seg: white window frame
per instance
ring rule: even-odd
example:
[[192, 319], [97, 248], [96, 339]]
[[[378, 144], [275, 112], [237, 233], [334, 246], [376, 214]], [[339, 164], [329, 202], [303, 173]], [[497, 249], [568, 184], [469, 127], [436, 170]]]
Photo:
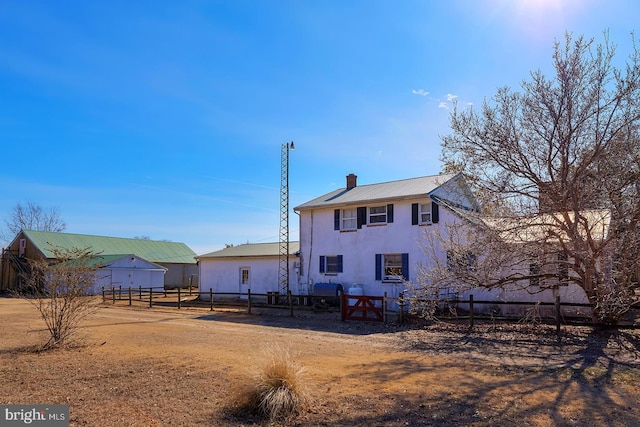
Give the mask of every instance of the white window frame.
[[[339, 273], [339, 268], [338, 255], [325, 255], [324, 259], [325, 263], [324, 268], [324, 274], [334, 275]], [[331, 271], [329, 268], [330, 264], [333, 268]], [[330, 258], [333, 262], [330, 263]]]
[[[250, 285], [251, 274], [250, 273], [250, 267], [240, 267], [239, 271], [240, 273], [239, 279], [240, 281], [240, 285]], [[244, 274], [246, 271], [246, 279], [245, 281], [245, 276]]]
[[[372, 206], [368, 208], [368, 224], [373, 225], [382, 224], [386, 224], [388, 219], [387, 214], [388, 214], [387, 209], [387, 205], [381, 205], [377, 206]], [[380, 210], [380, 212], [373, 212], [373, 210]], [[378, 220], [382, 218], [384, 220]]]
[[[419, 224], [432, 224], [432, 207], [431, 202], [426, 202], [428, 203], [422, 203], [418, 204], [419, 207], [418, 212]], [[428, 219], [426, 219], [426, 215], [428, 215]]]
[[351, 208], [347, 209], [341, 209], [340, 228], [342, 230], [353, 230], [357, 229], [357, 208]]
[[[394, 253], [392, 254], [382, 254], [382, 280], [385, 282], [402, 282], [404, 279], [402, 265], [402, 253]], [[394, 260], [393, 263], [391, 261], [392, 256], [393, 258], [397, 257], [397, 265]], [[397, 274], [391, 272], [395, 269], [397, 270]], [[391, 270], [389, 275], [387, 269]]]

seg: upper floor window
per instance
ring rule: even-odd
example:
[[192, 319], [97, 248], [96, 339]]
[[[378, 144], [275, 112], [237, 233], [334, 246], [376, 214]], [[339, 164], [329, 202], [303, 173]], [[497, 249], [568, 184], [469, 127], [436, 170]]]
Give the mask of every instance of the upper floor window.
[[412, 225], [434, 224], [439, 222], [439, 206], [435, 201], [431, 201], [426, 203], [413, 203], [411, 207], [412, 207]]
[[369, 224], [387, 223], [387, 208], [384, 204], [383, 206], [375, 206], [369, 208]]
[[343, 209], [341, 212], [341, 217], [340, 230], [355, 230], [357, 226], [357, 208], [351, 208], [349, 209]]
[[419, 205], [419, 219], [421, 224], [428, 224], [432, 223], [432, 208], [431, 203], [425, 203]]
[[393, 204], [387, 204], [389, 205], [373, 206], [368, 208], [368, 224], [378, 224], [393, 223]]
[[357, 230], [368, 224], [382, 224], [393, 223], [393, 204], [369, 207], [363, 206], [352, 208], [338, 209], [334, 209], [334, 230], [347, 231]]

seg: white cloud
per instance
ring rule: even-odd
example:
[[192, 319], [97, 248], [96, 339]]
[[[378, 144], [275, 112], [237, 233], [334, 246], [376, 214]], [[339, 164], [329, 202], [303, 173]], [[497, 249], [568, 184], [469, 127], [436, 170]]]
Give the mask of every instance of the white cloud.
[[426, 96], [429, 95], [430, 92], [428, 92], [422, 89], [416, 90], [415, 89], [411, 91], [413, 92], [411, 93], [422, 96]]
[[447, 97], [447, 101], [452, 101], [459, 97], [456, 95], [451, 94], [447, 94], [446, 99]]
[[447, 103], [445, 102], [440, 102], [438, 106], [438, 108], [447, 109], [449, 109], [449, 107]]

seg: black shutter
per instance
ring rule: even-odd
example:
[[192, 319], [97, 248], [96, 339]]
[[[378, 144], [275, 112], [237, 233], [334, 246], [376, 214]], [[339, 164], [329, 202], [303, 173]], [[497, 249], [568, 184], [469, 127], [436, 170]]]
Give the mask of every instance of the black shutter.
[[357, 210], [357, 228], [361, 230], [363, 224], [364, 226], [367, 222], [367, 208], [365, 207], [358, 207]]
[[432, 223], [438, 223], [439, 221], [439, 207], [437, 203], [433, 202], [431, 204], [432, 213], [431, 217]]
[[334, 212], [334, 230], [340, 230], [340, 211], [339, 209], [335, 209]]
[[341, 255], [337, 255], [337, 272], [342, 273], [343, 271], [343, 256]]
[[394, 211], [393, 209], [394, 205], [392, 204], [388, 204], [387, 207], [387, 223], [393, 223], [393, 215]]
[[382, 255], [380, 254], [376, 254], [375, 257], [375, 280], [382, 280]]
[[320, 273], [324, 273], [325, 271], [325, 256], [320, 256], [319, 271]]
[[413, 203], [412, 206], [412, 225], [417, 225], [419, 222], [419, 210], [418, 212], [419, 204], [417, 203]]
[[407, 253], [402, 253], [402, 273], [404, 280], [408, 281], [409, 279], [409, 264], [408, 260], [409, 254]]

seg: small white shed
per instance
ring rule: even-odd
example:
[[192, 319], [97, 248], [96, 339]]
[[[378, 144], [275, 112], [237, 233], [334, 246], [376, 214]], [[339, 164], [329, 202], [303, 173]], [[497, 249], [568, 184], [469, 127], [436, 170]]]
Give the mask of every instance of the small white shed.
[[123, 287], [121, 289], [136, 288], [155, 288], [164, 289], [164, 281], [167, 268], [155, 263], [146, 260], [134, 254], [121, 254], [119, 255], [101, 255], [96, 257], [95, 260], [99, 267], [97, 271], [97, 280], [93, 287], [93, 294], [99, 294], [102, 286], [106, 289]]

